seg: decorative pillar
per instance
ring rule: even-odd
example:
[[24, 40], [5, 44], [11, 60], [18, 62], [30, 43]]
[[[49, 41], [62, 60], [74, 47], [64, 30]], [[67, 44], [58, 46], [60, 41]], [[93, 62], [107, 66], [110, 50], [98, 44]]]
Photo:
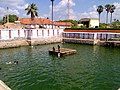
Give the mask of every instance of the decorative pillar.
[[20, 30], [18, 30], [18, 37], [20, 37]]
[[11, 30], [9, 30], [9, 40], [11, 37]]
[[100, 40], [97, 39], [97, 35], [99, 34], [95, 33], [94, 34], [94, 43], [92, 44], [97, 45], [98, 44]]

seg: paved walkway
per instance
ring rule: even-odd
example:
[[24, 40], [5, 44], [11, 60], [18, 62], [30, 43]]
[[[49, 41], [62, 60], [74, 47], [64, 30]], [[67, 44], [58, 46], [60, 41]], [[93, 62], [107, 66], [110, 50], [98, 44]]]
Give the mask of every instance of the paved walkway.
[[0, 80], [0, 90], [11, 90], [4, 82]]

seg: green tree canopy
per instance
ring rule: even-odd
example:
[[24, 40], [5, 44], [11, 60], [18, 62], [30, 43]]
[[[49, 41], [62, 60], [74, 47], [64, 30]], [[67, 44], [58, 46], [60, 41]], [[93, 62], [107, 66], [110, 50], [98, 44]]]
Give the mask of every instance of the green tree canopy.
[[[9, 15], [9, 22], [13, 22], [12, 23], [18, 20], [18, 19], [17, 15]], [[2, 23], [6, 23], [7, 21], [7, 16], [4, 16], [2, 21], [4, 22]]]
[[110, 12], [111, 6], [110, 4], [106, 4], [105, 7], [107, 13], [106, 18], [106, 24], [108, 24], [108, 13]]
[[100, 16], [103, 11], [103, 9], [104, 9], [102, 5], [99, 5], [97, 9], [97, 11], [99, 15], [99, 25], [100, 23]]
[[58, 21], [65, 22], [70, 22], [74, 25], [72, 26], [77, 26], [78, 22], [77, 20], [60, 20]]

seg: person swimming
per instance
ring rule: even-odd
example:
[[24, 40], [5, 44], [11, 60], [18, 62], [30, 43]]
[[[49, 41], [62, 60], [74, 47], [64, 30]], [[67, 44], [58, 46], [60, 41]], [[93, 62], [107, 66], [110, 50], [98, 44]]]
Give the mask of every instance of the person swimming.
[[12, 64], [18, 64], [18, 61], [13, 61], [15, 62], [7, 62], [5, 63], [9, 65]]
[[53, 47], [53, 52], [55, 52], [55, 47]]
[[18, 64], [18, 61], [14, 61], [14, 64]]

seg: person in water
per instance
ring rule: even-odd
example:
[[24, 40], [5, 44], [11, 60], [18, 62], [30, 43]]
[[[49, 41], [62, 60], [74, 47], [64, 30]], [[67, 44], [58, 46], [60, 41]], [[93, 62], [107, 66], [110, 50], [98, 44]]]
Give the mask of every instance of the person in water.
[[18, 64], [18, 61], [14, 61], [14, 64]]

